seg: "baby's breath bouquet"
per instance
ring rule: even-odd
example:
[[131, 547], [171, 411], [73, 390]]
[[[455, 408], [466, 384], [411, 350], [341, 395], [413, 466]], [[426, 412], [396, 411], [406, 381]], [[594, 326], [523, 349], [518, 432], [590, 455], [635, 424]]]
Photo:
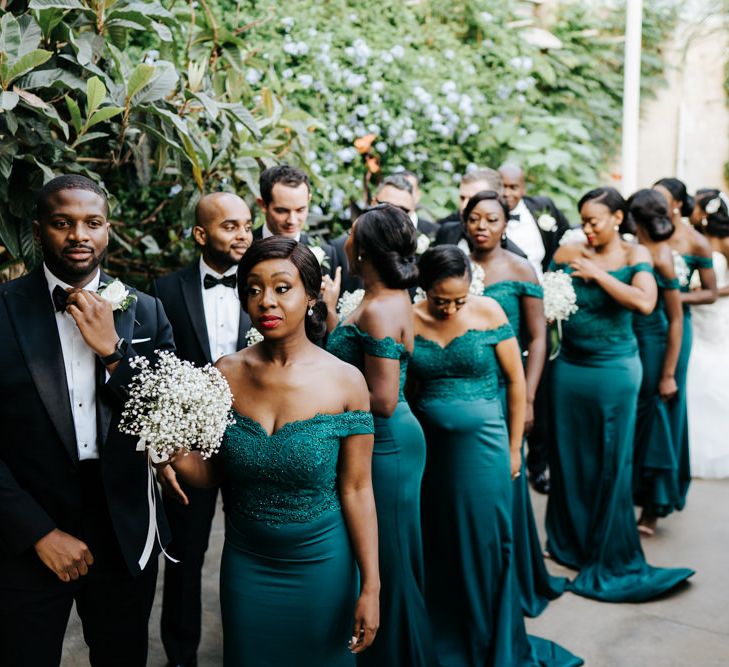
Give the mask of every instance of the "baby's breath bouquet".
[[131, 381], [128, 389], [129, 397], [124, 407], [119, 428], [122, 432], [139, 437], [137, 449], [141, 451], [147, 450], [152, 462], [157, 463], [165, 461], [178, 452], [198, 451], [204, 459], [218, 451], [225, 429], [231, 422], [230, 410], [232, 403], [232, 395], [227, 382], [220, 372], [210, 365], [200, 368], [187, 361], [181, 360], [169, 351], [155, 351], [159, 361], [153, 366], [146, 357], [137, 357], [130, 362], [131, 366], [140, 371]]
[[544, 307], [545, 317], [548, 323], [557, 327], [551, 327], [551, 345], [550, 360], [554, 359], [559, 353], [561, 341], [561, 323], [566, 320], [578, 310], [576, 293], [570, 275], [561, 270], [548, 272], [544, 274], [542, 285], [544, 293]]
[[340, 322], [346, 320], [360, 305], [364, 296], [364, 289], [357, 289], [351, 292], [346, 291], [339, 297], [337, 304], [337, 309], [338, 317]]

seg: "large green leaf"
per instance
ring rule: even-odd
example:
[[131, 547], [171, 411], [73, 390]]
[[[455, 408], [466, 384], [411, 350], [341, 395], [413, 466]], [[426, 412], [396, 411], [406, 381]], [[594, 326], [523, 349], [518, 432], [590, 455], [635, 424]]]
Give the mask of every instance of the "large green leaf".
[[151, 80], [155, 73], [155, 66], [142, 63], [134, 68], [127, 81], [126, 93], [127, 99], [131, 99]]
[[85, 10], [89, 10], [78, 0], [32, 0], [28, 5], [30, 9], [41, 10], [53, 8], [68, 10], [78, 9]]
[[46, 62], [53, 54], [49, 51], [36, 49], [20, 57], [6, 70], [5, 66], [2, 67], [2, 82], [4, 89], [17, 78], [27, 73]]
[[149, 82], [145, 85], [136, 93], [132, 96], [132, 104], [137, 105], [146, 104], [164, 99], [175, 90], [179, 77], [173, 64], [167, 61], [158, 61], [153, 67], [154, 73]]
[[7, 218], [7, 212], [3, 205], [0, 209], [0, 241], [7, 249], [12, 257], [16, 258], [20, 256], [20, 241], [18, 236], [17, 229]]
[[88, 120], [86, 126], [87, 130], [88, 129], [117, 115], [124, 111], [123, 107], [110, 106], [106, 106], [94, 112]]
[[69, 71], [58, 68], [37, 70], [28, 74], [18, 81], [18, 85], [24, 89], [33, 89], [51, 87], [62, 87], [74, 91], [81, 92], [85, 90], [85, 81], [81, 78]]
[[175, 18], [173, 14], [157, 2], [133, 2], [123, 6], [117, 7], [108, 14], [108, 19], [111, 20], [117, 18], [128, 18], [132, 20], [138, 20], [138, 16], [140, 15], [149, 19], [154, 19], [167, 22], [174, 22]]
[[34, 237], [31, 223], [23, 221], [20, 225], [19, 231], [20, 253], [26, 266], [30, 269], [32, 269], [39, 265], [42, 259], [42, 253], [39, 245], [36, 241]]
[[31, 16], [27, 14], [22, 16], [18, 19], [21, 35], [20, 43], [18, 53], [18, 58], [34, 50], [39, 46], [42, 36], [41, 28]]
[[103, 101], [106, 95], [106, 88], [100, 79], [96, 77], [92, 77], [87, 81], [86, 94], [87, 98], [86, 111], [87, 118], [90, 118]]
[[69, 110], [71, 122], [77, 134], [80, 133], [83, 125], [82, 119], [79, 107], [75, 100], [68, 95], [66, 95], [65, 98], [66, 104]]
[[0, 174], [4, 179], [9, 179], [12, 169], [13, 160], [18, 151], [19, 146], [18, 141], [13, 138], [6, 138], [0, 142]]
[[2, 91], [0, 94], [0, 109], [7, 111], [14, 109], [17, 105], [19, 101], [19, 97], [17, 93], [10, 91]]
[[0, 21], [0, 53], [6, 54], [7, 58], [6, 63], [12, 63], [18, 56], [21, 40], [21, 32], [19, 23], [11, 13], [6, 13]]

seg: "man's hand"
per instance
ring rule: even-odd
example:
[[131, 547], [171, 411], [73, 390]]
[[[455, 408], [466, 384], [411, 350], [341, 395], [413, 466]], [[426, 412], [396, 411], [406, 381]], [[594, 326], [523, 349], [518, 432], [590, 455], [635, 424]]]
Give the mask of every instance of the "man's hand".
[[79, 289], [69, 290], [69, 297], [66, 310], [74, 319], [85, 341], [99, 357], [109, 356], [115, 351], [115, 347], [119, 337], [115, 329], [112, 308], [110, 303], [95, 293]]
[[186, 495], [182, 489], [177, 479], [177, 476], [171, 465], [165, 465], [157, 468], [157, 479], [163, 491], [166, 495], [184, 505], [189, 505], [189, 501]]
[[34, 548], [41, 561], [64, 582], [75, 580], [88, 573], [88, 567], [92, 565], [94, 561], [93, 557], [87, 545], [80, 540], [58, 529], [55, 529], [37, 541]]

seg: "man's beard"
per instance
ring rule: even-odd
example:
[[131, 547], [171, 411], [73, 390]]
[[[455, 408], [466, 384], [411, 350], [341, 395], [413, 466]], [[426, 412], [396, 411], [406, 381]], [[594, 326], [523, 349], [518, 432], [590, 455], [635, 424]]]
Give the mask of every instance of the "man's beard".
[[70, 277], [77, 278], [83, 278], [89, 276], [95, 272], [105, 259], [108, 251], [108, 246], [98, 255], [94, 254], [93, 250], [90, 256], [91, 262], [83, 265], [66, 260], [62, 252], [60, 255], [44, 253], [44, 260], [53, 273], [64, 274]]
[[231, 267], [238, 264], [239, 260], [233, 257], [231, 251], [224, 251], [216, 248], [209, 243], [206, 247], [206, 252], [210, 260], [219, 267], [225, 267], [225, 272]]

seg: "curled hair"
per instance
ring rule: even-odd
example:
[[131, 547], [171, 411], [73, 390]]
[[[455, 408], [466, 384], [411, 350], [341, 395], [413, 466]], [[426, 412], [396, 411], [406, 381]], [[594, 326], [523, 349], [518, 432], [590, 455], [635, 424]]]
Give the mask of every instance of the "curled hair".
[[309, 191], [311, 191], [310, 183], [307, 174], [300, 169], [284, 164], [265, 169], [260, 175], [259, 180], [260, 197], [266, 205], [271, 203], [273, 187], [277, 184], [282, 184], [288, 187], [295, 188], [304, 183]]
[[577, 205], [578, 213], [586, 203], [591, 202], [599, 203], [607, 207], [612, 214], [621, 211], [623, 214], [623, 219], [620, 225], [619, 233], [635, 233], [635, 224], [632, 218], [628, 204], [621, 194], [615, 188], [606, 186], [593, 189], [585, 194], [579, 201]]
[[419, 263], [419, 275], [418, 284], [424, 291], [428, 291], [433, 285], [448, 278], [466, 278], [470, 284], [472, 274], [470, 262], [464, 252], [455, 245], [441, 245], [428, 249], [421, 257]]
[[307, 297], [317, 300], [312, 307], [313, 315], [306, 315], [305, 324], [307, 337], [315, 343], [324, 336], [326, 329], [327, 306], [320, 298], [322, 276], [320, 264], [313, 253], [309, 248], [293, 239], [280, 236], [272, 236], [254, 242], [245, 254], [238, 266], [237, 281], [239, 297], [243, 309], [248, 313], [248, 291], [247, 278], [255, 266], [264, 261], [275, 259], [284, 259], [290, 261], [299, 272]]
[[662, 178], [654, 183], [654, 186], [661, 186], [667, 190], [675, 200], [680, 203], [680, 212], [682, 217], [689, 217], [693, 211], [694, 205], [693, 198], [689, 195], [685, 184], [680, 180], [676, 178]]
[[76, 174], [68, 174], [56, 177], [47, 182], [40, 190], [36, 199], [36, 215], [38, 219], [45, 217], [50, 213], [49, 205], [49, 201], [52, 196], [58, 192], [65, 190], [83, 190], [91, 192], [101, 197], [104, 201], [107, 216], [109, 212], [108, 200], [105, 191], [96, 183], [90, 179], [84, 176]]
[[391, 289], [406, 289], [417, 285], [418, 268], [415, 262], [415, 253], [417, 246], [417, 238], [415, 229], [407, 214], [397, 207], [389, 204], [380, 204], [367, 210], [357, 218], [353, 236], [353, 248], [356, 256], [364, 255], [369, 261], [387, 287]]
[[[729, 237], [729, 199], [717, 189], [700, 189], [696, 195], [696, 202], [704, 213], [705, 224], [702, 220], [702, 229], [706, 234], [720, 238], [724, 238]], [[706, 206], [718, 199], [718, 203], [713, 203], [711, 207], [712, 211], [718, 204], [718, 209], [711, 213], [706, 213]]]
[[671, 218], [668, 213], [668, 208], [664, 197], [654, 190], [650, 189], [641, 189], [635, 193], [628, 199], [627, 204], [632, 218], [636, 225], [645, 230], [651, 239], [656, 242], [666, 240], [671, 237], [674, 231], [674, 226]]

